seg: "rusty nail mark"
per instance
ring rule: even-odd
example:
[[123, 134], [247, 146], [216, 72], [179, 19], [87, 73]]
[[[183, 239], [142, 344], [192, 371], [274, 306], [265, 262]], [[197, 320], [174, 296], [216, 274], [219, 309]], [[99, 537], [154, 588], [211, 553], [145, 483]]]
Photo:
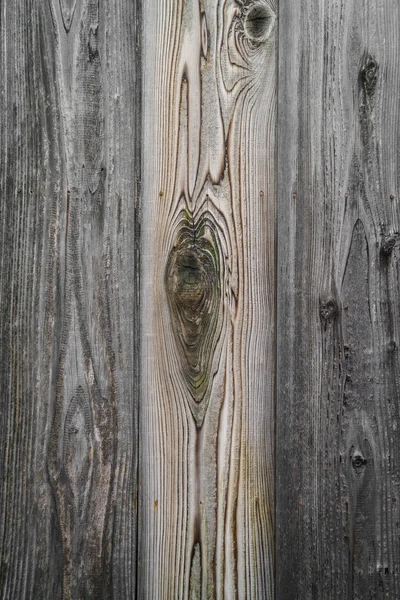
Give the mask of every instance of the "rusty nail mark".
[[346, 192], [344, 196], [346, 200], [348, 197], [348, 193]]
[[293, 197], [292, 195], [293, 199], [296, 199], [297, 195], [296, 193], [293, 193]]
[[392, 193], [390, 196], [391, 201], [392, 199], [393, 201], [395, 197]]
[[162, 189], [159, 193], [159, 196], [160, 198], [163, 197], [163, 193]]
[[394, 497], [392, 497], [392, 502], [395, 503], [396, 502], [396, 498]]
[[157, 509], [158, 507], [158, 502], [157, 498], [154, 502], [154, 508]]

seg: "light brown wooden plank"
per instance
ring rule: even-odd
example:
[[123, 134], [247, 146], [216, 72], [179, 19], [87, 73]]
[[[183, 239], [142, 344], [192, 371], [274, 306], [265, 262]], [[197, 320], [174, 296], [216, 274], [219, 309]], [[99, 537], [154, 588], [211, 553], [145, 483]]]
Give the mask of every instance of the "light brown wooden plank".
[[275, 288], [274, 257], [276, 4], [265, 1], [244, 4], [230, 0], [150, 1], [144, 6], [143, 225], [142, 392], [140, 414], [139, 596], [148, 599], [195, 598], [273, 598], [273, 536], [274, 324]]

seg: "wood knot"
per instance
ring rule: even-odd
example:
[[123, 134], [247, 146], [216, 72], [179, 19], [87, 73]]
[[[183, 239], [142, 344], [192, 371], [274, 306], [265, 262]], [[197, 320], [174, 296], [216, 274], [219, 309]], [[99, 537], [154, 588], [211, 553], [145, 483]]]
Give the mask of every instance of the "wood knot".
[[359, 450], [356, 450], [351, 452], [351, 457], [350, 455], [352, 466], [357, 475], [361, 474], [365, 468], [367, 463], [367, 460]]
[[244, 30], [247, 37], [254, 42], [265, 42], [270, 36], [274, 27], [276, 18], [274, 13], [270, 7], [265, 2], [257, 2], [250, 7], [247, 11], [244, 18]]
[[208, 298], [212, 293], [212, 288], [215, 281], [216, 274], [214, 265], [210, 257], [200, 246], [194, 244], [189, 246], [178, 249], [175, 253], [174, 259], [169, 273], [170, 291], [174, 297], [174, 299], [187, 326], [188, 344], [195, 343], [198, 336], [201, 332], [199, 326], [202, 317], [202, 313], [208, 308]]
[[181, 368], [194, 402], [190, 405], [198, 423], [204, 415], [205, 406], [200, 411], [195, 406], [202, 402], [207, 392], [211, 378], [212, 362], [221, 327], [221, 282], [220, 255], [217, 234], [209, 220], [207, 224], [202, 218], [196, 225], [191, 216], [186, 213], [181, 218], [179, 231], [173, 248], [169, 255], [165, 277], [165, 284]]
[[336, 319], [339, 313], [338, 305], [335, 299], [332, 298], [325, 302], [325, 301], [320, 300], [320, 306], [319, 311], [321, 320], [326, 323], [329, 323]]
[[360, 77], [363, 88], [366, 94], [370, 97], [374, 94], [375, 89], [378, 75], [379, 66], [377, 61], [368, 53], [364, 59], [363, 65], [360, 71]]
[[396, 240], [394, 236], [384, 236], [382, 240], [381, 247], [381, 253], [387, 256], [391, 254], [395, 246]]

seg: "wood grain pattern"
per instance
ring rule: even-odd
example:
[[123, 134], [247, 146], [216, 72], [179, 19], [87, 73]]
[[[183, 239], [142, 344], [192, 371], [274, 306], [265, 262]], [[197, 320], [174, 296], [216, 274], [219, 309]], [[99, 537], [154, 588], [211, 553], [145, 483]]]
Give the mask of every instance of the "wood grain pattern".
[[276, 4], [267, 0], [241, 3], [230, 0], [149, 1], [144, 8], [143, 197], [143, 285], [140, 435], [139, 578], [138, 597], [164, 599], [177, 598], [273, 598], [273, 539], [274, 321], [275, 291], [274, 252]]
[[[148, 0], [143, 7], [139, 0], [18, 0], [0, 5], [0, 600], [148, 599], [167, 600], [295, 600], [400, 598], [400, 376], [399, 227], [400, 197], [399, 6], [397, 0], [282, 0], [279, 9], [275, 0]], [[275, 405], [277, 424], [275, 468]]]
[[[1, 5], [2, 76], [1, 113], [1, 243], [0, 293], [2, 328], [1, 352], [0, 513], [0, 598], [134, 598], [136, 585], [136, 507], [138, 372], [138, 247], [140, 103], [140, 4], [116, 0], [53, 1], [37, 3], [23, 0]], [[128, 94], [130, 102], [120, 102]]]
[[399, 48], [399, 4], [392, 1], [341, 2], [300, 0], [280, 4], [278, 146], [278, 268], [277, 485], [277, 598], [338, 599], [396, 598], [400, 596], [399, 550], [400, 442], [398, 434], [399, 402], [399, 248], [399, 170], [397, 145], [399, 130], [398, 56]]

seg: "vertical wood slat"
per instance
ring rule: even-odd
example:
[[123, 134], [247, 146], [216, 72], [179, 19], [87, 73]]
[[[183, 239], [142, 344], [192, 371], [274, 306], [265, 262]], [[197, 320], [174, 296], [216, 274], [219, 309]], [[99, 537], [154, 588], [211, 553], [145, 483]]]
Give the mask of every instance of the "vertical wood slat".
[[163, 599], [180, 598], [273, 598], [273, 472], [274, 306], [275, 73], [276, 3], [262, 0], [246, 4], [227, 0], [150, 1], [144, 7], [143, 199], [142, 252], [143, 285], [141, 374], [142, 388], [140, 416], [139, 597]]
[[140, 4], [116, 0], [58, 1], [35, 3], [26, 0], [1, 6], [2, 75], [1, 116], [1, 288], [2, 341], [1, 345], [0, 520], [0, 598], [134, 597], [136, 588], [137, 454], [138, 354], [138, 181], [140, 125]]
[[399, 341], [399, 170], [397, 146], [399, 131], [399, 7], [397, 2], [300, 1], [281, 2], [279, 50], [278, 179], [277, 460], [277, 556], [277, 598], [396, 598], [400, 596], [398, 531], [399, 523], [400, 440], [398, 435], [399, 397], [399, 366], [397, 349]]

